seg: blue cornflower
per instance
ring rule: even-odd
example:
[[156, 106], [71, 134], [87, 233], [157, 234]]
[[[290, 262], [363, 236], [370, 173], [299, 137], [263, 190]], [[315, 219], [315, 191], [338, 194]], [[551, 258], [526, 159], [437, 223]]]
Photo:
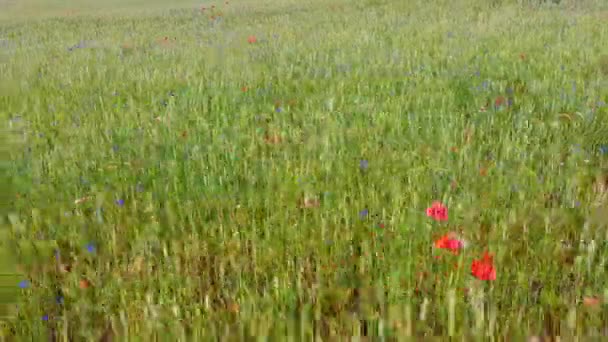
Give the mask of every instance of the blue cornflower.
[[366, 218], [369, 212], [368, 213], [368, 209], [363, 209], [359, 214], [360, 218], [362, 219]]
[[360, 163], [360, 169], [364, 170], [368, 169], [369, 163], [367, 160], [361, 160]]
[[42, 320], [44, 321], [48, 321], [49, 320], [49, 316], [45, 314], [45, 315], [42, 316]]
[[21, 281], [20, 281], [18, 285], [19, 287], [19, 288], [23, 289], [28, 288], [30, 284], [28, 280], [23, 280]]
[[114, 202], [119, 206], [123, 206], [125, 202], [124, 199], [119, 199]]
[[86, 250], [90, 253], [94, 253], [96, 250], [96, 248], [94, 244], [92, 243], [88, 243], [86, 246]]
[[281, 113], [282, 112], [282, 108], [280, 107], [278, 107], [274, 110], [278, 113]]

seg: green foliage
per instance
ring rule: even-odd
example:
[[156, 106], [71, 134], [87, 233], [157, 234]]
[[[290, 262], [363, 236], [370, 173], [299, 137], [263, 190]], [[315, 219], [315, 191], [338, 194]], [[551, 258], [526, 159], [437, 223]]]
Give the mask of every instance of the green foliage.
[[[329, 339], [331, 335], [433, 336], [605, 335], [607, 232], [608, 157], [602, 152], [608, 127], [602, 42], [608, 41], [607, 25], [601, 25], [600, 7], [529, 6], [527, 2], [445, 1], [266, 1], [205, 3], [181, 1], [171, 9], [162, 1], [116, 1], [46, 2], [29, 0], [0, 9], [0, 87], [0, 110], [5, 128], [0, 138], [2, 197], [0, 256], [5, 298], [15, 299], [0, 310], [7, 318], [4, 333], [18, 340], [48, 338], [98, 339], [112, 334], [117, 338], [195, 339], [265, 336]], [[471, 263], [487, 250], [493, 254], [498, 279], [487, 283], [471, 276]], [[458, 232], [468, 243], [458, 256], [433, 247], [436, 240], [449, 232]], [[432, 201], [445, 202], [450, 213], [448, 222], [435, 222], [425, 214]], [[32, 286], [20, 290], [16, 284], [27, 278]]]

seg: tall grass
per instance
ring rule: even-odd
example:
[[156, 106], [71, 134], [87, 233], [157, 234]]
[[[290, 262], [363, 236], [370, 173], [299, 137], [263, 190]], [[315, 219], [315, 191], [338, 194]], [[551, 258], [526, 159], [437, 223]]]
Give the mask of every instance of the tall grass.
[[[105, 9], [83, 2], [34, 14], [5, 16], [0, 25], [0, 110], [4, 127], [3, 182], [7, 182], [2, 215], [3, 249], [19, 262], [4, 266], [12, 302], [5, 305], [5, 336], [12, 340], [53, 335], [60, 339], [229, 338], [260, 336], [327, 339], [331, 336], [493, 336], [510, 340], [531, 336], [607, 336], [608, 222], [608, 114], [607, 9], [600, 1], [578, 6], [505, 2], [493, 6], [483, 1], [279, 1], [178, 3], [175, 10], [151, 3], [145, 8], [117, 2]], [[486, 251], [495, 257], [496, 281], [483, 281], [471, 276], [471, 263]], [[434, 247], [437, 238], [455, 231], [467, 246], [456, 255]], [[424, 213], [436, 200], [448, 207], [448, 221], [435, 221]]]

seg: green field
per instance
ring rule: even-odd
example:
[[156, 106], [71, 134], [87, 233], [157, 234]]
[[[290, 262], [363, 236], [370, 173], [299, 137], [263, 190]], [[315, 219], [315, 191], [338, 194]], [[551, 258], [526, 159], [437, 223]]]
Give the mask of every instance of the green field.
[[[201, 340], [261, 337], [334, 340], [354, 336], [393, 338], [444, 336], [486, 336], [515, 341], [534, 336], [608, 336], [608, 24], [608, 2], [597, 0], [552, 2], [481, 0], [238, 0], [217, 2], [141, 0], [84, 1], [0, 0], [0, 149], [1, 156], [0, 285], [2, 333], [12, 340], [41, 340], [52, 333], [60, 340], [97, 340], [111, 333], [115, 340]], [[427, 211], [437, 201], [447, 208], [448, 220], [435, 220]], [[480, 261], [486, 251], [494, 260]]]

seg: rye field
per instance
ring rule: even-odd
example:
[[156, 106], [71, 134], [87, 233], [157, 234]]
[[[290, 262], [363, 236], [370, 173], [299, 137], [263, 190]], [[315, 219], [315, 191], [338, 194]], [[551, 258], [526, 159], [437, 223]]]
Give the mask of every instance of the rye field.
[[397, 340], [442, 337], [514, 341], [575, 340], [608, 335], [608, 1], [367, 0], [95, 1], [0, 0], [0, 113], [1, 117], [0, 308], [2, 340], [106, 341], [241, 340], [260, 338], [283, 340]]

